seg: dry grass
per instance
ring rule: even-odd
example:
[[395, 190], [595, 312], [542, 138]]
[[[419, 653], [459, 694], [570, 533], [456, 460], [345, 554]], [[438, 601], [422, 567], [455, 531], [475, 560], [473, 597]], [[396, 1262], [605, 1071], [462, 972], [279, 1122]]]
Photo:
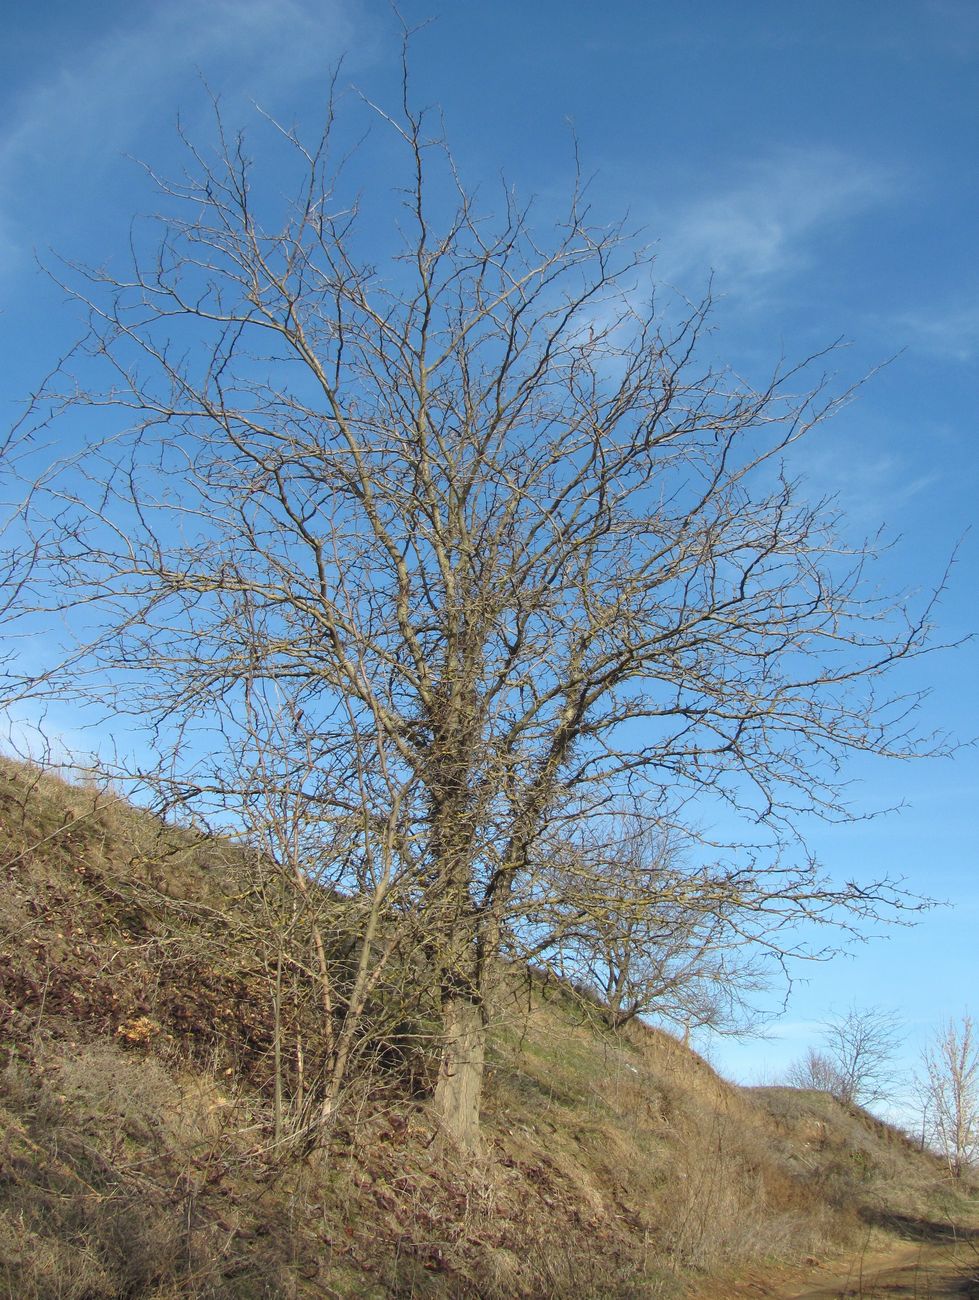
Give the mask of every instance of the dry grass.
[[424, 1014], [405, 987], [389, 1033], [353, 1080], [327, 1152], [303, 1159], [270, 1143], [269, 993], [247, 935], [257, 922], [237, 889], [231, 847], [162, 826], [119, 800], [13, 764], [0, 764], [0, 1069], [0, 1297], [271, 1297], [680, 1297], [691, 1277], [723, 1279], [746, 1264], [759, 1269], [820, 1254], [866, 1226], [953, 1210], [940, 1169], [887, 1127], [818, 1094], [733, 1088], [671, 1036], [635, 1024], [615, 1035], [602, 1026], [589, 999], [512, 974], [500, 989], [485, 1110], [486, 1159], [459, 1167], [438, 1151], [418, 1083], [425, 1070]]
[[[130, 1296], [285, 1294], [282, 1261], [249, 1249], [248, 1224], [236, 1206], [246, 1183], [235, 1172], [235, 1122], [215, 1122], [214, 1099], [183, 1087], [156, 1060], [135, 1058], [113, 1045], [82, 1049], [70, 1056], [9, 1063], [0, 1082], [2, 1189], [0, 1196], [0, 1294], [17, 1298], [65, 1297], [74, 1300]], [[235, 1275], [245, 1286], [231, 1285]]]

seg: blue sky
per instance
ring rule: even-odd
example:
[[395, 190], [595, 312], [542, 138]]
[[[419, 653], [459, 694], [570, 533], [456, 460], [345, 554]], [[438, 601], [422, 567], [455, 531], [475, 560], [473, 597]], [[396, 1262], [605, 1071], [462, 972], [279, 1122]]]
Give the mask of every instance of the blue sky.
[[[417, 101], [440, 106], [463, 179], [491, 194], [501, 173], [546, 216], [567, 193], [573, 167], [572, 123], [597, 219], [627, 216], [654, 252], [661, 282], [696, 298], [712, 272], [718, 302], [710, 348], [748, 377], [761, 379], [781, 354], [795, 358], [843, 336], [849, 344], [835, 362], [845, 382], [889, 362], [809, 447], [801, 461], [814, 493], [837, 493], [854, 537], [885, 527], [895, 546], [876, 567], [882, 588], [921, 589], [938, 578], [955, 543], [965, 538], [939, 615], [940, 635], [950, 641], [978, 628], [979, 538], [969, 535], [979, 484], [976, 420], [979, 302], [976, 214], [979, 209], [979, 7], [970, 0], [890, 0], [887, 5], [834, 0], [807, 3], [625, 0], [602, 8], [566, 0], [411, 3], [401, 8], [409, 22], [434, 19], [414, 40], [413, 75]], [[135, 157], [167, 169], [178, 158], [174, 128], [178, 111], [190, 131], [205, 130], [207, 103], [200, 78], [221, 95], [227, 120], [249, 124], [256, 102], [283, 120], [313, 123], [321, 110], [330, 66], [344, 54], [343, 84], [355, 84], [381, 105], [398, 101], [398, 28], [381, 0], [173, 0], [165, 5], [50, 3], [8, 13], [2, 52], [0, 162], [0, 391], [4, 426], [77, 328], [59, 292], [36, 268], [35, 253], [99, 262], [124, 252], [131, 217], [155, 202]], [[845, 960], [803, 971], [786, 1016], [763, 1042], [711, 1046], [719, 1067], [745, 1081], [774, 1076], [811, 1041], [820, 1017], [851, 1002], [897, 1008], [907, 1020], [909, 1058], [942, 1015], [959, 1013], [971, 997], [977, 975], [979, 758], [969, 749], [953, 760], [854, 767], [866, 806], [907, 804], [901, 815], [817, 833], [816, 848], [840, 875], [902, 870], [916, 889], [953, 903]], [[922, 722], [968, 738], [979, 734], [976, 645], [909, 667], [903, 683], [933, 689]]]

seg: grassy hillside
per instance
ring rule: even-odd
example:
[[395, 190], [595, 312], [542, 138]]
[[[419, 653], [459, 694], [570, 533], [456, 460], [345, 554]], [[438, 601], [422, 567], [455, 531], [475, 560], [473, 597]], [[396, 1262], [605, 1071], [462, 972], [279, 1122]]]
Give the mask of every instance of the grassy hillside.
[[[233, 846], [162, 825], [119, 800], [4, 761], [0, 779], [0, 1297], [252, 1296], [681, 1296], [698, 1286], [717, 1296], [733, 1294], [735, 1276], [762, 1280], [781, 1267], [812, 1261], [865, 1231], [906, 1230], [962, 1211], [935, 1162], [896, 1131], [821, 1094], [732, 1087], [671, 1036], [636, 1024], [616, 1035], [602, 1028], [590, 1005], [565, 988], [511, 975], [499, 990], [485, 1118], [486, 1157], [465, 1167], [439, 1149], [425, 1104], [426, 1055], [411, 1008], [395, 1008], [389, 1022], [404, 1024], [361, 1063], [337, 1116], [328, 1149], [310, 1153], [275, 1145], [272, 1134], [273, 1029], [268, 968], [261, 955], [263, 915], [252, 892], [241, 890]], [[317, 1008], [299, 1005], [289, 1029], [314, 1046]], [[317, 1068], [311, 1045], [303, 1069]]]

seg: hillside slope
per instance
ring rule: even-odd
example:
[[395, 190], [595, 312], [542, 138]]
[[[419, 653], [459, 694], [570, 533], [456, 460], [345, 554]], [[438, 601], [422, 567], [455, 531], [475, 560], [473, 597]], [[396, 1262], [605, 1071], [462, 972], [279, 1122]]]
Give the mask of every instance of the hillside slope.
[[[734, 1277], [754, 1279], [759, 1294], [773, 1269], [812, 1261], [867, 1232], [904, 1232], [963, 1211], [932, 1161], [896, 1131], [821, 1094], [733, 1088], [670, 1035], [638, 1025], [616, 1035], [602, 1028], [589, 1003], [562, 987], [511, 975], [499, 990], [486, 1107], [484, 1160], [464, 1167], [439, 1149], [425, 1103], [425, 1043], [389, 1035], [352, 1079], [325, 1150], [305, 1153], [273, 1141], [273, 1034], [268, 964], [262, 960], [262, 914], [253, 896], [235, 887], [234, 846], [164, 825], [115, 798], [3, 761], [0, 780], [0, 1294], [20, 1297], [251, 1296], [663, 1296], [740, 1294]], [[315, 1009], [299, 1007], [292, 1030], [315, 1044]]]

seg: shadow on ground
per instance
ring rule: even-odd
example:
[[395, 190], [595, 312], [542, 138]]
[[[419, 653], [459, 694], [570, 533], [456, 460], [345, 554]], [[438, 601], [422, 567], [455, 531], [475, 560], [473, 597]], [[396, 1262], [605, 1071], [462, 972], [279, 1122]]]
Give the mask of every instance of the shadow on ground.
[[967, 1242], [979, 1242], [979, 1227], [964, 1227], [947, 1220], [940, 1221], [927, 1218], [874, 1209], [867, 1207], [861, 1213], [861, 1217], [870, 1225], [882, 1228], [897, 1235], [906, 1240], [918, 1242], [953, 1244]]

